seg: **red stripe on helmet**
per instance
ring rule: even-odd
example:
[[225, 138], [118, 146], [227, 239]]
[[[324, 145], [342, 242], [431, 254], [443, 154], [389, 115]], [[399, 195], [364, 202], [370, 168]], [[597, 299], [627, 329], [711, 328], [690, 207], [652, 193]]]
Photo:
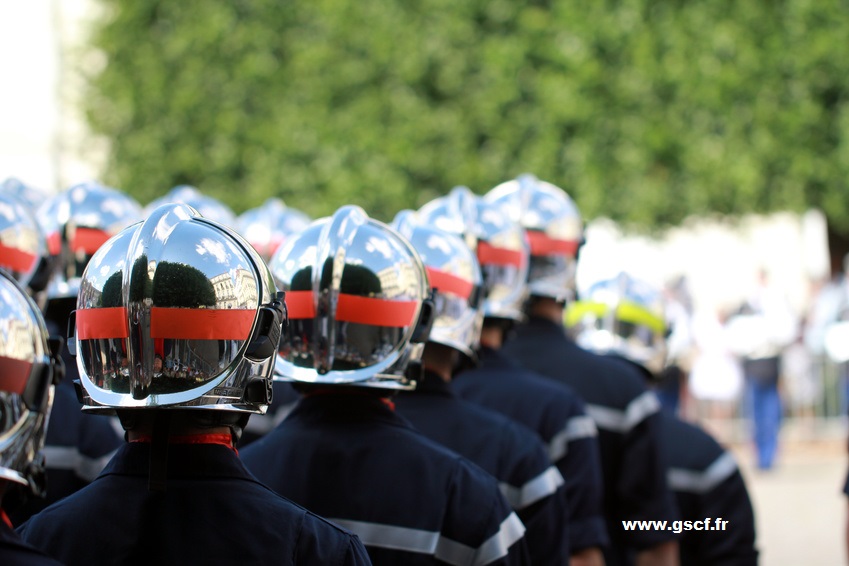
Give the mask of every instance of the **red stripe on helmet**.
[[129, 337], [128, 322], [128, 313], [125, 307], [108, 307], [106, 308], [99, 308], [77, 309], [76, 314], [76, 335], [78, 339], [121, 339]]
[[[396, 301], [379, 298], [373, 298], [347, 294], [338, 294], [335, 321], [390, 327], [403, 327], [412, 326], [418, 303], [417, 301]], [[316, 317], [316, 312], [312, 291], [286, 291], [286, 303], [290, 319], [308, 319]]]
[[104, 230], [89, 228], [76, 228], [73, 239], [71, 242], [71, 249], [74, 253], [81, 251], [88, 255], [93, 254], [112, 236]]
[[150, 308], [150, 334], [153, 339], [227, 340], [246, 340], [250, 337], [257, 311], [253, 309], [208, 309], [154, 307]]
[[527, 233], [529, 239], [531, 251], [531, 255], [538, 256], [565, 255], [575, 257], [580, 242], [572, 240], [563, 240], [552, 238], [543, 232], [530, 230]]
[[522, 252], [517, 250], [512, 250], [493, 246], [483, 241], [479, 241], [477, 251], [477, 256], [481, 265], [493, 265], [514, 266], [519, 267], [522, 263]]
[[0, 242], [0, 266], [18, 272], [26, 272], [33, 268], [38, 256], [20, 249], [4, 245]]
[[4, 356], [0, 356], [0, 391], [22, 395], [25, 390], [27, 382], [32, 371], [32, 363], [24, 360], [20, 360]]
[[51, 256], [58, 256], [61, 252], [62, 240], [61, 236], [59, 232], [51, 232], [47, 237], [47, 245], [48, 251]]
[[449, 273], [445, 271], [430, 267], [426, 267], [430, 287], [441, 292], [448, 292], [458, 296], [464, 299], [468, 299], [471, 295], [472, 291], [474, 287], [473, 283], [455, 275]]
[[307, 319], [315, 317], [315, 305], [312, 291], [287, 291], [285, 297], [285, 302], [287, 307], [288, 317], [291, 319]]
[[346, 294], [339, 294], [336, 315], [336, 320], [338, 321], [389, 327], [405, 327], [412, 326], [418, 305], [417, 301], [396, 301], [377, 298], [372, 298]]

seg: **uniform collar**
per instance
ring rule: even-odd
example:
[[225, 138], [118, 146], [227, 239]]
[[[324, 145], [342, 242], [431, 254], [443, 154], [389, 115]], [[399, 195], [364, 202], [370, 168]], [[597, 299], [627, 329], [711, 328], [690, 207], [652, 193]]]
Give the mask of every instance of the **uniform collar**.
[[452, 397], [455, 395], [449, 383], [445, 382], [438, 374], [429, 370], [425, 369], [422, 379], [418, 381], [415, 391], [411, 394], [428, 394]]
[[[233, 449], [217, 444], [206, 443], [198, 444], [172, 444], [168, 446], [167, 474], [169, 478], [193, 478], [230, 476], [241, 477], [249, 474]], [[123, 444], [100, 475], [114, 474], [118, 475], [149, 476], [151, 443], [136, 442]]]
[[501, 349], [495, 349], [488, 347], [482, 346], [479, 351], [480, 367], [487, 370], [500, 369], [517, 369], [521, 367], [514, 359], [504, 354]]
[[318, 393], [303, 396], [286, 419], [299, 420], [308, 423], [313, 421], [346, 423], [377, 420], [392, 424], [402, 424], [407, 425], [406, 421], [396, 414], [391, 399], [370, 394], [366, 391], [359, 393], [355, 391], [333, 391], [330, 387]]

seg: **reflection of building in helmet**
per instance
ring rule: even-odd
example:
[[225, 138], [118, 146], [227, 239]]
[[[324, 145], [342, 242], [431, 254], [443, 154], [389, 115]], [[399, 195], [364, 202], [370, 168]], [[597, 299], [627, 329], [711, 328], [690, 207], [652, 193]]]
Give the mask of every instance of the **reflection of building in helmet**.
[[604, 354], [617, 354], [645, 368], [654, 376], [658, 376], [666, 364], [666, 340], [667, 330], [663, 295], [661, 290], [644, 281], [638, 280], [625, 273], [620, 273], [617, 277], [597, 282], [591, 286], [581, 299], [569, 305], [565, 316], [567, 328], [578, 344], [587, 349]]
[[286, 338], [282, 341], [277, 371], [287, 379], [310, 383], [363, 385], [390, 389], [408, 386], [404, 372], [409, 361], [421, 355], [421, 344], [409, 345], [422, 326], [423, 302], [427, 294], [427, 277], [419, 257], [404, 238], [384, 224], [369, 218], [360, 207], [349, 206], [339, 209], [332, 217], [315, 221], [303, 232], [292, 237], [273, 257], [270, 266], [279, 288], [285, 290], [290, 323]]
[[45, 427], [52, 400], [51, 389], [62, 376], [58, 342], [49, 341], [44, 321], [38, 308], [21, 287], [5, 272], [0, 269], [0, 479], [28, 486], [33, 493], [43, 496], [43, 458], [40, 453], [44, 440]]
[[583, 240], [583, 221], [576, 205], [566, 192], [553, 184], [541, 181], [532, 175], [525, 174], [514, 180], [499, 184], [483, 197], [523, 226], [529, 239], [531, 257], [528, 278], [528, 292], [533, 296], [552, 298], [561, 301], [574, 295], [578, 252]]
[[484, 312], [486, 317], [516, 321], [523, 319], [522, 309], [526, 296], [526, 284], [530, 252], [525, 232], [521, 225], [496, 206], [475, 195], [467, 187], [456, 187], [447, 195], [434, 200], [422, 207], [418, 212], [420, 222], [459, 235], [475, 253], [480, 264], [484, 285]]
[[93, 257], [83, 277], [76, 315], [76, 340], [86, 409], [173, 407], [215, 408], [240, 412], [261, 412], [267, 406], [274, 356], [284, 315], [282, 303], [275, 302], [271, 273], [253, 249], [232, 230], [204, 218], [187, 205], [163, 205], [142, 223], [134, 225], [108, 241]]
[[236, 227], [239, 232], [260, 254], [264, 259], [269, 260], [287, 237], [300, 232], [310, 224], [310, 219], [306, 214], [287, 206], [281, 199], [271, 198], [259, 207], [248, 210], [238, 217]]

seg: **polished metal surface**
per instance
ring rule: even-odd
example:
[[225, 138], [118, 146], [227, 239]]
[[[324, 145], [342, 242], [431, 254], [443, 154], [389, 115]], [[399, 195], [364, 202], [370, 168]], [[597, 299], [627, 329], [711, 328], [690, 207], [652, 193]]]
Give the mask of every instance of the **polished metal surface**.
[[528, 280], [529, 294], [563, 300], [574, 295], [577, 263], [577, 251], [583, 239], [583, 222], [578, 208], [566, 192], [553, 184], [541, 181], [532, 175], [526, 174], [516, 179], [500, 184], [486, 194], [484, 199], [498, 207], [525, 228], [530, 243], [531, 259]]
[[481, 304], [483, 281], [479, 265], [474, 253], [457, 234], [447, 232], [425, 222], [412, 211], [403, 211], [396, 216], [391, 225], [413, 245], [425, 266], [435, 306], [435, 317], [428, 341], [445, 345], [461, 352], [470, 358], [475, 360], [483, 319]]
[[7, 274], [0, 272], [0, 480], [9, 480], [29, 486], [30, 465], [43, 445], [46, 422], [52, 401], [53, 377], [50, 360], [45, 324], [37, 307], [21, 288]]
[[187, 204], [196, 210], [204, 217], [232, 228], [236, 227], [236, 215], [229, 207], [216, 199], [202, 193], [198, 188], [188, 185], [179, 185], [174, 187], [165, 195], [150, 202], [143, 210], [146, 217], [162, 204], [173, 203]]
[[262, 403], [251, 403], [245, 399], [245, 388], [255, 379], [270, 381], [275, 355], [259, 361], [247, 359], [245, 349], [256, 328], [258, 308], [272, 300], [275, 286], [267, 267], [252, 247], [230, 228], [204, 218], [188, 205], [170, 204], [156, 208], [144, 222], [131, 226], [104, 244], [90, 260], [82, 281], [75, 315], [78, 364], [86, 394], [85, 409], [178, 406], [261, 412], [267, 407]]
[[79, 290], [80, 278], [90, 258], [105, 241], [128, 226], [142, 219], [142, 209], [136, 201], [124, 193], [95, 183], [91, 182], [76, 185], [51, 197], [38, 210], [36, 216], [46, 236], [49, 252], [58, 262], [57, 272], [48, 286], [48, 295], [50, 299], [76, 296]]
[[237, 220], [236, 229], [260, 254], [266, 260], [270, 260], [274, 253], [288, 237], [302, 231], [310, 224], [311, 220], [307, 215], [302, 212], [287, 206], [281, 199], [271, 198], [259, 207], [245, 211]]
[[8, 272], [24, 287], [28, 287], [36, 275], [38, 270], [48, 268], [42, 263], [48, 261], [48, 256], [46, 239], [32, 211], [23, 203], [16, 198], [9, 195], [0, 194], [0, 267]]
[[405, 388], [411, 385], [403, 375], [407, 364], [421, 356], [421, 344], [409, 344], [418, 323], [423, 299], [427, 296], [427, 277], [421, 260], [409, 242], [385, 224], [372, 219], [358, 206], [344, 206], [331, 217], [315, 221], [305, 230], [287, 241], [272, 258], [270, 266], [278, 288], [285, 290], [290, 322], [287, 339], [282, 341], [277, 373], [285, 379], [310, 383], [351, 384], [388, 388]]
[[0, 183], [0, 194], [9, 195], [23, 201], [33, 214], [41, 204], [47, 200], [47, 194], [44, 192], [24, 183], [17, 178], [11, 177]]
[[418, 212], [420, 222], [459, 235], [475, 253], [479, 262], [483, 277], [485, 298], [483, 307], [485, 316], [519, 321], [523, 318], [522, 307], [526, 298], [526, 281], [528, 273], [530, 254], [529, 246], [524, 228], [499, 208], [461, 186], [453, 188], [448, 195], [438, 198], [423, 206]]
[[601, 354], [617, 354], [643, 366], [655, 376], [666, 366], [667, 348], [666, 338], [667, 330], [664, 298], [661, 290], [653, 285], [623, 272], [613, 278], [599, 281], [590, 286], [581, 299], [570, 304], [566, 313], [566, 325], [571, 336], [583, 347]]

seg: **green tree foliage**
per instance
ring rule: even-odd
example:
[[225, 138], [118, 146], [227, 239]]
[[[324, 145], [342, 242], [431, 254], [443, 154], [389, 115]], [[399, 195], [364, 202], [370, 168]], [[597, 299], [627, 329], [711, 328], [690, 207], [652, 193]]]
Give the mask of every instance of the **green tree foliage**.
[[212, 284], [203, 272], [192, 266], [175, 262], [162, 261], [157, 265], [152, 284], [152, 293], [153, 304], [160, 307], [182, 307], [189, 308], [216, 307], [216, 294]]
[[146, 202], [178, 183], [190, 183], [241, 211], [273, 194], [317, 217], [347, 203], [362, 204], [373, 216], [387, 220], [400, 208], [415, 207], [461, 183], [480, 193], [527, 170], [568, 190], [588, 218], [602, 215], [647, 227], [675, 223], [695, 212], [735, 213], [821, 206], [835, 226], [848, 233], [849, 113], [844, 112], [849, 81], [849, 10], [838, 0], [656, 2], [645, 0], [547, 2], [414, 0], [313, 0], [306, 2], [263, 0], [100, 0], [107, 9], [93, 36], [93, 45], [108, 55], [108, 65], [91, 79], [87, 112], [93, 129], [113, 142], [108, 180]]

